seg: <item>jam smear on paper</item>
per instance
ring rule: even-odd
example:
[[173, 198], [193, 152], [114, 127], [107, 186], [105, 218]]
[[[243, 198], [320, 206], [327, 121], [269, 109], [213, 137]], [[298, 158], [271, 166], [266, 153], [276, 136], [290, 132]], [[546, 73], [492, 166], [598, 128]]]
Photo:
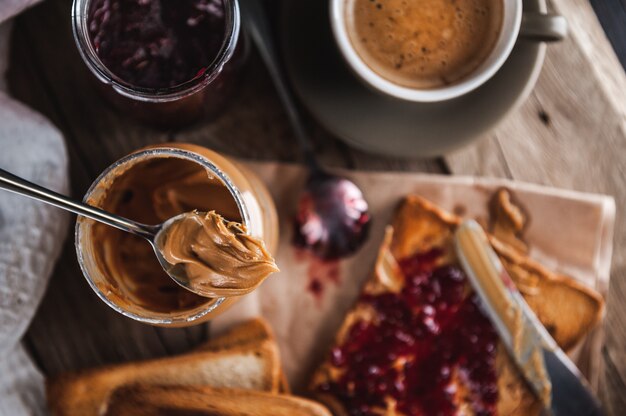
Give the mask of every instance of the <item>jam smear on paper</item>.
[[296, 258], [299, 262], [306, 263], [308, 283], [307, 290], [316, 300], [319, 306], [323, 298], [326, 288], [328, 284], [338, 285], [340, 282], [340, 260], [328, 260], [322, 259], [307, 250], [301, 249], [296, 249], [295, 254]]

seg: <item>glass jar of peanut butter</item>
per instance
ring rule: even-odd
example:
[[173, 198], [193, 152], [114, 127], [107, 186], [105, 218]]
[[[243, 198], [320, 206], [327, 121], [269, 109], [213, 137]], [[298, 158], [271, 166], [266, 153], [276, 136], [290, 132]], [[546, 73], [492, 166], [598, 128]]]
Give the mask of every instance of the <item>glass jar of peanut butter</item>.
[[[139, 222], [147, 224], [159, 224], [176, 215], [195, 210], [203, 212], [215, 211], [227, 220], [242, 223], [250, 235], [262, 239], [270, 253], [275, 253], [278, 241], [278, 221], [275, 207], [268, 191], [258, 178], [241, 165], [208, 149], [196, 145], [175, 143], [151, 146], [137, 151], [119, 160], [108, 168], [95, 180], [84, 197], [85, 202]], [[149, 243], [141, 238], [79, 216], [76, 226], [76, 247], [79, 264], [90, 286], [102, 300], [119, 313], [141, 322], [162, 326], [187, 326], [210, 320], [235, 302], [239, 297], [208, 298], [199, 296], [179, 286], [163, 271]]]

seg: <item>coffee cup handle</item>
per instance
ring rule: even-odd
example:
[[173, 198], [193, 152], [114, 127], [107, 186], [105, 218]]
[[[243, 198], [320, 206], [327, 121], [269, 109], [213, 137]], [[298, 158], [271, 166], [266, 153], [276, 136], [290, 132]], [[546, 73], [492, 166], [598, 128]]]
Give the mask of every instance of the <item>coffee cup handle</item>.
[[567, 36], [568, 28], [567, 21], [563, 16], [554, 14], [547, 14], [528, 12], [523, 13], [520, 31], [520, 36], [525, 39], [544, 42], [550, 42], [561, 41]]

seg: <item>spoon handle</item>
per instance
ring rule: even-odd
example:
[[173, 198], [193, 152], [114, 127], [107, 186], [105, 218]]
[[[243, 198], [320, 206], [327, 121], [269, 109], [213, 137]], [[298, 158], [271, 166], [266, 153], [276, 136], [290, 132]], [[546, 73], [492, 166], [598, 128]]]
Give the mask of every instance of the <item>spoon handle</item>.
[[273, 38], [267, 14], [261, 0], [240, 0], [242, 18], [248, 33], [252, 38], [257, 47], [259, 53], [264, 62], [288, 117], [293, 130], [303, 152], [306, 160], [312, 170], [317, 171], [321, 170], [314, 154], [310, 139], [299, 113], [292, 94], [289, 88], [285, 77], [281, 70], [279, 57], [273, 44]]
[[57, 207], [74, 213], [151, 240], [157, 232], [157, 227], [143, 224], [135, 222], [83, 203], [71, 199], [65, 196], [18, 177], [4, 170], [0, 169], [0, 189], [4, 189]]

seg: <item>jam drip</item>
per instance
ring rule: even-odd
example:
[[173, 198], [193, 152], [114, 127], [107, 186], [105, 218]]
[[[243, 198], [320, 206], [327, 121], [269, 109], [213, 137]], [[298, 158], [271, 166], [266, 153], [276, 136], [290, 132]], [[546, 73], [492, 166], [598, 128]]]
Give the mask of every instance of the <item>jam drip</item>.
[[88, 22], [91, 41], [102, 63], [114, 74], [134, 86], [157, 89], [176, 86], [201, 75], [217, 56], [225, 37], [225, 20], [222, 0], [94, 0], [89, 11]]
[[393, 398], [397, 404], [397, 410], [407, 415], [455, 415], [457, 410], [454, 403], [455, 387], [451, 382], [453, 377], [468, 390], [462, 393], [463, 401], [469, 402], [476, 415], [495, 415], [498, 396], [495, 363], [497, 336], [491, 324], [478, 307], [476, 295], [466, 296], [466, 276], [458, 266], [435, 267], [434, 263], [442, 253], [436, 249], [427, 253], [417, 255], [399, 262], [405, 278], [405, 286], [400, 294], [362, 295], [359, 303], [371, 305], [376, 311], [379, 323], [359, 321], [351, 327], [345, 344], [332, 349], [330, 361], [332, 366], [342, 370], [342, 376], [336, 381], [324, 383], [318, 386], [319, 391], [331, 394], [343, 404], [350, 415], [376, 415], [375, 409], [387, 408], [384, 398]]

